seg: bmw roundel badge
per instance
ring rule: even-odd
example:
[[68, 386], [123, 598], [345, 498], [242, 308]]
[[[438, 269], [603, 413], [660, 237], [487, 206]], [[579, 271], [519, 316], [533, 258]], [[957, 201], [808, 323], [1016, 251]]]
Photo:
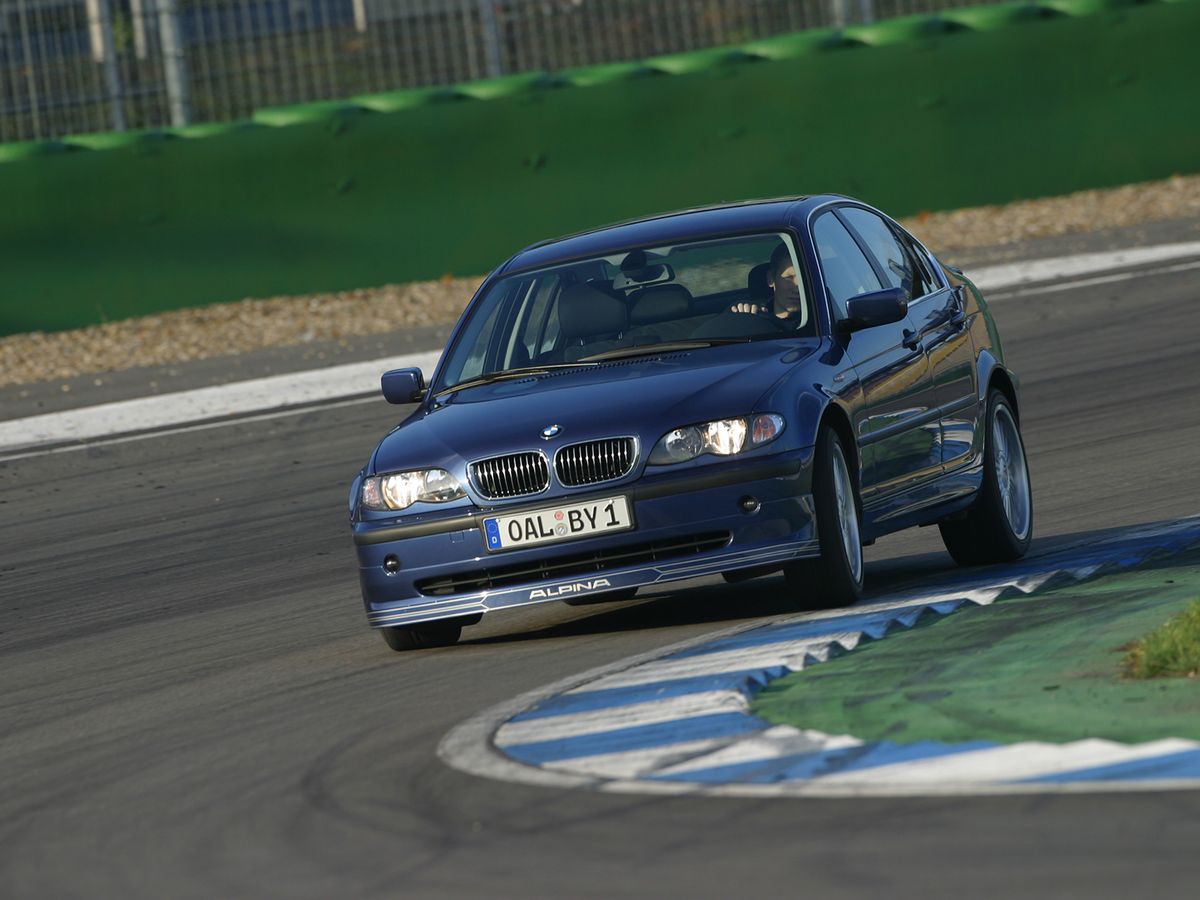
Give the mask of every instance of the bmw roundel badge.
[[562, 429], [560, 425], [556, 424], [552, 424], [542, 429], [541, 436], [544, 440], [549, 440], [559, 435]]

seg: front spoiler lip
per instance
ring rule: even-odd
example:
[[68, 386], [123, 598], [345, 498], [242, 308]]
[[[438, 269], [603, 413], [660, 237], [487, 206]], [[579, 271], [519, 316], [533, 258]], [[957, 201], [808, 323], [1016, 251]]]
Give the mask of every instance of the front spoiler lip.
[[739, 550], [719, 551], [700, 559], [690, 558], [595, 573], [595, 577], [575, 576], [558, 580], [452, 597], [440, 600], [432, 598], [423, 603], [407, 605], [397, 610], [380, 610], [367, 613], [369, 625], [376, 628], [419, 623], [539, 603], [556, 602], [576, 592], [567, 590], [561, 595], [530, 598], [531, 591], [551, 592], [583, 582], [603, 579], [609, 582], [604, 588], [589, 593], [598, 593], [632, 587], [642, 587], [745, 568], [756, 567], [819, 555], [819, 540], [813, 539]]
[[[607, 497], [620, 493], [630, 497], [634, 502], [770, 478], [794, 476], [800, 472], [803, 464], [796, 458], [785, 459], [773, 458], [766, 460], [749, 462], [735, 467], [713, 466], [695, 474], [645, 482], [634, 482], [627, 485], [613, 484], [604, 492], [574, 495], [562, 498], [562, 502], [586, 502], [590, 499]], [[378, 527], [356, 526], [353, 537], [355, 544], [360, 546], [380, 544], [412, 537], [421, 537], [481, 528], [483, 519], [497, 514], [496, 510], [467, 512], [429, 521]], [[546, 508], [547, 501], [543, 499], [536, 502], [503, 508], [503, 515], [511, 515]]]

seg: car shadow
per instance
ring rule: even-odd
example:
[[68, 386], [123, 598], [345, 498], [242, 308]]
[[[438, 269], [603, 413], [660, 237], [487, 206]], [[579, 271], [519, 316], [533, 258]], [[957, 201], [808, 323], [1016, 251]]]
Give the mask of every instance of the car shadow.
[[[540, 628], [471, 638], [468, 630], [460, 644], [498, 644], [610, 633], [654, 630], [706, 624], [718, 625], [792, 614], [797, 611], [787, 598], [781, 573], [734, 584], [708, 582], [680, 588], [665, 587], [619, 604], [597, 604], [593, 613]], [[1055, 535], [1037, 539], [1021, 563], [963, 568], [956, 565], [944, 551], [893, 557], [866, 563], [867, 589], [862, 603], [875, 602], [894, 593], [925, 588], [935, 590], [968, 576], [983, 578], [993, 573], [998, 577], [1043, 558], [1077, 548], [1083, 553], [1103, 542], [1143, 529], [1173, 524], [1174, 520]], [[1120, 540], [1108, 546], [1114, 559], [1121, 556]], [[1153, 569], [1172, 562], [1148, 560], [1142, 568]]]

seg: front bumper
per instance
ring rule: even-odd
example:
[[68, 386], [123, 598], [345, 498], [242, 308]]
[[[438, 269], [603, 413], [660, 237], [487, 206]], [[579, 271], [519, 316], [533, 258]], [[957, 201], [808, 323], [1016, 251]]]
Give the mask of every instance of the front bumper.
[[[360, 522], [353, 525], [361, 585], [369, 624], [375, 627], [405, 625], [584, 595], [645, 586], [746, 568], [773, 565], [819, 553], [810, 485], [812, 448], [746, 461], [731, 461], [637, 480], [592, 493], [490, 509], [472, 508], [388, 523]], [[572, 503], [620, 494], [630, 498], [636, 527], [629, 531], [499, 553], [487, 553], [482, 530], [484, 517], [543, 508], [555, 502]], [[760, 502], [757, 510], [747, 514], [739, 503], [748, 496]], [[388, 555], [399, 558], [400, 568], [390, 575], [383, 566]]]

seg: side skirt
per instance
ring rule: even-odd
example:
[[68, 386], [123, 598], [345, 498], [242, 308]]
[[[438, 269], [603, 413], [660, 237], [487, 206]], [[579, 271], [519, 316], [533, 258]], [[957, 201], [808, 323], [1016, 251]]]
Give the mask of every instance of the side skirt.
[[870, 540], [914, 526], [933, 524], [939, 520], [969, 507], [982, 483], [983, 469], [980, 459], [892, 497], [874, 509], [864, 509], [863, 540]]

